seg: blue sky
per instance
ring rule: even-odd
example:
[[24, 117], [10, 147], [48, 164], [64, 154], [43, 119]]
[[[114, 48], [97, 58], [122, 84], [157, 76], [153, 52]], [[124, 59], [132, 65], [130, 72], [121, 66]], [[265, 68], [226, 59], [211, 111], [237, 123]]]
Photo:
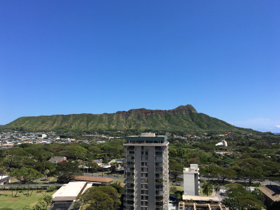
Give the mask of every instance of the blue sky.
[[151, 1], [131, 1], [119, 0], [93, 1], [89, 0], [77, 1], [60, 0], [54, 1], [28, 1], [0, 0], [0, 124], [6, 124], [22, 116], [30, 116], [81, 113], [109, 113], [136, 108], [159, 109], [173, 109], [180, 105], [192, 104], [198, 111], [233, 124], [233, 125], [265, 131], [280, 132], [280, 100], [279, 96], [280, 80], [280, 1], [225, 0]]

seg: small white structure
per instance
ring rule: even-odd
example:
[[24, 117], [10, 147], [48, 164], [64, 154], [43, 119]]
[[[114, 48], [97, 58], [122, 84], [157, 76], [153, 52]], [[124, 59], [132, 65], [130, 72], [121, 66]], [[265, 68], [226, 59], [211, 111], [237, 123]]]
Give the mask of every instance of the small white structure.
[[76, 200], [77, 197], [84, 192], [87, 187], [87, 182], [69, 182], [69, 183], [62, 186], [58, 191], [54, 193], [52, 197], [54, 202], [61, 202], [61, 201], [65, 202], [70, 201], [70, 202]]
[[0, 176], [0, 185], [4, 185], [10, 183], [10, 177], [6, 175], [2, 176]]
[[184, 195], [199, 195], [198, 187], [199, 183], [198, 178], [199, 180], [199, 171], [198, 164], [190, 164], [190, 168], [184, 168], [183, 172], [184, 176]]
[[226, 141], [225, 140], [221, 140], [223, 141], [218, 143], [214, 146], [222, 146], [227, 147], [228, 146]]

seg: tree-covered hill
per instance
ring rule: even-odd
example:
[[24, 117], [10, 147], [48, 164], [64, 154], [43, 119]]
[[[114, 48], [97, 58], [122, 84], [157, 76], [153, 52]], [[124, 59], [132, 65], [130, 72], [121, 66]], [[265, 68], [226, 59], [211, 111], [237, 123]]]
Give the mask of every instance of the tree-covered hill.
[[190, 131], [216, 130], [221, 131], [246, 131], [244, 129], [233, 126], [221, 120], [214, 118], [202, 113], [197, 113], [194, 107], [190, 105], [180, 106], [171, 110], [150, 110], [142, 108], [143, 109], [134, 109], [127, 111], [120, 111], [110, 114], [105, 113], [103, 114], [81, 114], [59, 115], [46, 116], [28, 117], [21, 117], [3, 127], [13, 129], [21, 129], [34, 131], [47, 130], [45, 131], [54, 130], [78, 130], [82, 131], [99, 130], [131, 130], [129, 129], [145, 130], [149, 129], [156, 130], [175, 131], [173, 130]]

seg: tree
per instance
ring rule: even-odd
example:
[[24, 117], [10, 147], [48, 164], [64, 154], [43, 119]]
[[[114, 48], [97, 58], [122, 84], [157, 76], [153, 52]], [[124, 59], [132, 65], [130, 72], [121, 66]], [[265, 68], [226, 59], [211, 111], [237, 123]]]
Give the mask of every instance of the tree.
[[208, 196], [209, 195], [213, 193], [213, 186], [210, 182], [206, 181], [204, 181], [204, 183], [202, 187], [202, 192]]
[[48, 205], [46, 201], [44, 200], [40, 200], [39, 202], [39, 206], [40, 205], [44, 208], [42, 209], [46, 209], [47, 205]]
[[226, 168], [228, 169], [222, 169], [219, 171], [219, 175], [220, 175], [224, 183], [224, 181], [227, 177], [228, 178], [235, 178], [236, 176], [236, 172], [230, 168]]
[[118, 168], [118, 164], [119, 163], [115, 162], [111, 164], [111, 173], [115, 173], [116, 171], [117, 166]]
[[63, 162], [58, 163], [56, 170], [56, 172], [58, 176], [58, 181], [61, 182], [65, 183], [70, 181], [70, 180], [74, 178], [75, 175], [80, 175], [81, 173], [80, 171], [78, 162], [76, 160], [74, 163], [68, 162], [63, 161]]
[[30, 182], [35, 181], [33, 180], [38, 179], [44, 176], [36, 170], [31, 168], [22, 168], [20, 169], [13, 169], [11, 173], [10, 172], [10, 176], [14, 177], [20, 181], [24, 182], [25, 184], [27, 181], [28, 185], [28, 191], [27, 196], [31, 196], [33, 190], [30, 195], [29, 192], [29, 186]]
[[44, 176], [36, 170], [31, 168], [22, 168], [20, 169], [13, 169], [11, 173], [10, 172], [10, 176], [14, 177], [20, 181], [25, 182], [31, 182]]
[[264, 173], [262, 168], [264, 165], [262, 161], [256, 158], [244, 158], [246, 159], [241, 159], [237, 161], [236, 161], [235, 165], [236, 165], [240, 168], [239, 171], [239, 176], [247, 177], [249, 179], [249, 183], [251, 186], [252, 181], [256, 179], [260, 179], [264, 178]]
[[222, 202], [231, 210], [240, 209], [259, 209], [264, 208], [264, 204], [259, 200], [250, 192], [245, 189], [241, 184], [233, 183], [231, 183], [224, 186], [227, 188], [226, 194], [230, 197]]
[[83, 159], [85, 158], [85, 154], [87, 153], [87, 149], [83, 148], [85, 147], [79, 146], [74, 146], [74, 153], [77, 161], [78, 158]]
[[53, 158], [53, 153], [49, 152], [42, 152], [39, 156], [39, 161], [43, 162], [44, 170], [46, 170], [46, 164], [45, 166], [46, 160], [47, 160], [51, 158], [52, 156]]
[[8, 151], [4, 159], [5, 162], [8, 167], [11, 167], [13, 163], [15, 160], [15, 155], [8, 154], [10, 153]]
[[6, 173], [7, 169], [7, 167], [3, 165], [5, 164], [1, 162], [0, 163], [0, 175], [4, 175]]
[[263, 193], [263, 192], [256, 188], [252, 191], [252, 195], [263, 203], [265, 203], [265, 197]]
[[117, 209], [120, 205], [121, 204], [117, 190], [113, 187], [109, 186], [102, 186], [98, 187], [92, 187], [87, 190], [80, 198], [82, 202], [89, 205], [87, 209], [92, 210], [112, 210], [113, 208]]
[[215, 184], [214, 187], [214, 189], [216, 193], [220, 191], [220, 185], [219, 184]]
[[25, 210], [32, 210], [32, 208], [28, 205], [27, 205], [22, 209]]
[[52, 196], [48, 195], [46, 195], [43, 199], [47, 204], [48, 205], [52, 203]]
[[175, 179], [176, 182], [177, 180], [178, 175], [183, 173], [183, 165], [177, 161], [172, 159], [169, 159], [169, 161], [170, 171], [173, 176]]
[[223, 204], [227, 207], [229, 207], [229, 210], [238, 210], [242, 208], [238, 202], [239, 201], [234, 200], [236, 199], [230, 198], [224, 198], [222, 201]]
[[216, 177], [218, 175], [221, 170], [221, 168], [220, 167], [213, 164], [210, 164], [208, 169], [210, 174], [212, 177]]
[[113, 187], [118, 191], [119, 194], [123, 194], [124, 192], [124, 188], [118, 184], [114, 183], [114, 184], [109, 185]]
[[96, 172], [97, 171], [99, 167], [97, 163], [93, 162], [88, 162], [88, 165], [92, 171], [92, 173]]

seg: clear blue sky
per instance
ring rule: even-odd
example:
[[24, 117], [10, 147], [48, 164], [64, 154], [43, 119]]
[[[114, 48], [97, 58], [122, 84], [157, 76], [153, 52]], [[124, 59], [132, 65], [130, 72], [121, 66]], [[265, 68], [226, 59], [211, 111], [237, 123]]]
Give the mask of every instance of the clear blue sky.
[[109, 113], [136, 108], [159, 109], [172, 109], [180, 105], [192, 104], [198, 111], [238, 126], [265, 131], [280, 132], [280, 68], [280, 0], [227, 0], [210, 0], [147, 1], [115, 0], [98, 1], [86, 0], [81, 1], [57, 0], [28, 1], [0, 0], [0, 124], [6, 124], [22, 116], [29, 116], [82, 113]]

